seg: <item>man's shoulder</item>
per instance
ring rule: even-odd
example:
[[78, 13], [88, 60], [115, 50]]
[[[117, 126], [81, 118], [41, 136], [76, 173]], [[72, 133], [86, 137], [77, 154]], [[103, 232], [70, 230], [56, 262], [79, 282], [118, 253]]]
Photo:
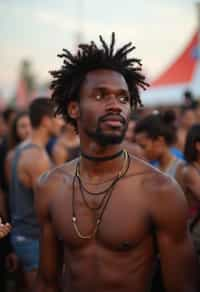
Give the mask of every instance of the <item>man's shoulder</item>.
[[131, 166], [131, 170], [135, 176], [139, 175], [141, 178], [141, 188], [142, 186], [144, 192], [151, 193], [155, 195], [159, 193], [159, 194], [163, 193], [164, 194], [170, 192], [168, 191], [173, 192], [179, 190], [180, 188], [174, 179], [168, 175], [162, 172], [145, 161], [136, 157], [132, 156], [130, 156], [132, 161]]
[[158, 179], [160, 175], [163, 176], [163, 172], [162, 174], [161, 171], [153, 166], [149, 163], [143, 159], [129, 153], [130, 161], [130, 173], [134, 176], [141, 176], [141, 178], [148, 182], [149, 181], [151, 182], [153, 178], [153, 182], [154, 181]]
[[73, 177], [75, 170], [75, 166], [77, 162], [77, 158], [76, 160], [70, 161], [58, 166], [51, 169], [41, 175], [38, 180], [37, 185], [38, 187], [42, 187], [43, 188], [55, 185], [57, 186], [63, 184], [67, 185], [67, 184], [72, 182]]
[[35, 161], [40, 162], [42, 158], [43, 159], [45, 159], [49, 156], [48, 155], [45, 149], [45, 148], [42, 147], [36, 144], [31, 143], [28, 139], [27, 141], [21, 143], [15, 148], [15, 152], [16, 154], [19, 153], [20, 155], [20, 159], [24, 161], [22, 162], [28, 163], [29, 161], [31, 162]]

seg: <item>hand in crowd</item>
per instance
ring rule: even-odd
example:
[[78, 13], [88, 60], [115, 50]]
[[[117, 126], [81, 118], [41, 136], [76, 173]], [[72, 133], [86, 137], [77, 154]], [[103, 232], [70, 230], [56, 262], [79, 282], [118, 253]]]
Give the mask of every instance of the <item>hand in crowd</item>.
[[10, 231], [11, 229], [11, 225], [8, 223], [3, 224], [2, 221], [1, 217], [0, 220], [0, 239], [1, 239], [7, 235]]

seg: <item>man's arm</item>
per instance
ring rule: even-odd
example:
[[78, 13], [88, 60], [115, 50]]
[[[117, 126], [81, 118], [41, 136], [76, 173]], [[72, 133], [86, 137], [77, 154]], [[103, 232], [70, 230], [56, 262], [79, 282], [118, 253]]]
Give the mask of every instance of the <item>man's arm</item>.
[[153, 210], [152, 217], [155, 225], [157, 241], [160, 256], [161, 266], [165, 287], [167, 292], [199, 292], [199, 279], [200, 273], [198, 269], [197, 260], [187, 226], [188, 215], [187, 204], [185, 200], [184, 195], [178, 185], [171, 179], [165, 176], [163, 176], [157, 180], [158, 189], [157, 193], [152, 202]]
[[39, 149], [35, 149], [31, 151], [31, 156], [25, 165], [25, 171], [29, 177], [30, 185], [31, 188], [34, 188], [36, 183], [41, 175], [49, 170], [52, 166], [51, 162], [48, 156], [44, 150]]
[[60, 256], [61, 250], [53, 228], [49, 212], [49, 203], [52, 190], [52, 184], [47, 184], [45, 174], [39, 181], [36, 185], [35, 192], [35, 206], [40, 226], [40, 259], [38, 273], [36, 282], [33, 291], [36, 292], [57, 292], [61, 291], [60, 283], [61, 275], [61, 258]]

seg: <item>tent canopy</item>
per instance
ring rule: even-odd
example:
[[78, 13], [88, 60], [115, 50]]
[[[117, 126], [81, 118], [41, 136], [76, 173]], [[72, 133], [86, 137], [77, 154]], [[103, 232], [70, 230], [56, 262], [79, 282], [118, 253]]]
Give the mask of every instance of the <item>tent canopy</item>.
[[144, 105], [152, 105], [159, 104], [157, 105], [177, 104], [181, 102], [183, 94], [186, 90], [190, 90], [195, 96], [200, 96], [200, 64], [199, 59], [198, 36], [198, 31], [193, 36], [191, 40], [182, 53], [158, 78], [151, 82], [151, 87], [142, 93], [142, 98]]

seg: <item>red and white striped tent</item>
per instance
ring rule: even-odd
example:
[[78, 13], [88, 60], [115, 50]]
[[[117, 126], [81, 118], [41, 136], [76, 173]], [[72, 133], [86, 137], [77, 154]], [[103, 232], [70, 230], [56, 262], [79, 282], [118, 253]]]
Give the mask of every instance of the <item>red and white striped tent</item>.
[[198, 46], [199, 34], [197, 31], [193, 36], [191, 40], [182, 53], [158, 78], [150, 83], [151, 85], [146, 91], [142, 93], [142, 99], [144, 105], [158, 105], [181, 104], [183, 95], [186, 90], [190, 90], [196, 97], [200, 97], [200, 47]]

